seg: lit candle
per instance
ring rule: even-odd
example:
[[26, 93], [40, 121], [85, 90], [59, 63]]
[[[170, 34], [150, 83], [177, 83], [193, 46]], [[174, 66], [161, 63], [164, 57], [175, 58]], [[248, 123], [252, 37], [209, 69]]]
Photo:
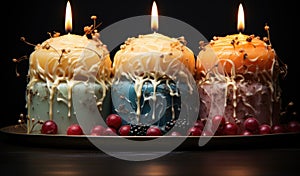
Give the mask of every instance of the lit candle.
[[157, 6], [155, 1], [154, 0], [151, 12], [151, 29], [156, 32], [158, 29], [158, 11]]
[[69, 0], [67, 3], [65, 17], [65, 28], [66, 32], [70, 33], [72, 29], [72, 11], [71, 6]]
[[[65, 24], [65, 29], [68, 34], [60, 36], [59, 33], [54, 34], [53, 36], [35, 47], [35, 49], [31, 54], [29, 60], [30, 64], [29, 73], [30, 80], [27, 87], [27, 105], [29, 118], [34, 119], [33, 118], [45, 121], [46, 119], [55, 120], [61, 127], [58, 133], [64, 133], [65, 128], [72, 123], [76, 123], [76, 119], [74, 111], [72, 107], [72, 91], [74, 87], [79, 86], [78, 89], [85, 89], [79, 84], [91, 78], [101, 86], [96, 85], [96, 89], [103, 94], [97, 98], [97, 104], [100, 110], [102, 110], [103, 101], [106, 96], [107, 88], [106, 84], [110, 82], [111, 68], [112, 63], [106, 46], [100, 41], [96, 26], [85, 28], [85, 34], [81, 35], [71, 34], [72, 28], [72, 16], [70, 3], [68, 1], [66, 9]], [[87, 38], [87, 34], [92, 34], [92, 39]], [[28, 130], [32, 130], [30, 123], [31, 120], [29, 119], [29, 125]], [[92, 19], [95, 21], [96, 17], [92, 15]]]
[[[191, 73], [193, 76], [195, 68], [195, 60], [193, 52], [185, 45], [186, 43], [184, 37], [176, 38], [172, 38], [162, 34], [158, 33], [158, 11], [155, 1], [152, 6], [151, 25], [151, 29], [155, 32], [144, 35], [140, 35], [137, 37], [128, 38], [115, 55], [113, 64], [115, 84], [112, 85], [112, 94], [113, 102], [117, 102], [117, 106], [115, 105], [114, 110], [118, 113], [130, 123], [135, 124], [145, 124], [156, 125], [162, 128], [166, 125], [167, 122], [176, 119], [179, 113], [180, 105], [180, 97], [179, 93], [169, 73], [180, 71], [178, 70], [173, 70], [172, 65], [174, 61], [178, 61], [184, 65]], [[166, 104], [162, 103], [167, 100]]]
[[[258, 119], [262, 123], [266, 123], [270, 124], [278, 122], [279, 111], [280, 91], [278, 83], [278, 76], [279, 72], [277, 56], [269, 41], [269, 36], [261, 40], [258, 36], [241, 34], [245, 27], [244, 16], [244, 10], [240, 3], [238, 13], [238, 18], [237, 29], [240, 33], [219, 37], [215, 37], [208, 43], [199, 42], [201, 50], [197, 56], [196, 67], [196, 78], [199, 84], [199, 92], [201, 97], [200, 114], [200, 118], [209, 118], [209, 111], [216, 112], [217, 109], [225, 109], [220, 115], [224, 116], [227, 121], [238, 124], [244, 121], [247, 117], [252, 116]], [[265, 28], [269, 33], [269, 27], [267, 26]]]
[[240, 31], [241, 34], [241, 31], [243, 31], [245, 27], [244, 12], [242, 4], [239, 5], [238, 14], [238, 19], [237, 26], [237, 30]]

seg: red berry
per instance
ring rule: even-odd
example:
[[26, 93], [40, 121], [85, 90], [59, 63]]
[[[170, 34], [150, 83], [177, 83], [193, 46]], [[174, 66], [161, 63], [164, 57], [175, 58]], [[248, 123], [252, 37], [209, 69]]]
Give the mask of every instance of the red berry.
[[256, 132], [259, 128], [259, 123], [257, 119], [253, 117], [249, 117], [244, 121], [243, 125], [244, 124], [245, 129], [251, 132]]
[[287, 131], [290, 132], [300, 132], [300, 123], [297, 121], [290, 121], [287, 125]]
[[113, 128], [117, 130], [121, 125], [122, 124], [122, 120], [121, 116], [120, 116], [117, 114], [109, 114], [111, 115], [107, 116], [106, 121], [107, 126]]
[[223, 131], [222, 131], [224, 135], [237, 135], [238, 129], [237, 125], [236, 124], [232, 122], [227, 122], [229, 123], [226, 123], [223, 129]]
[[267, 124], [263, 124], [259, 126], [259, 134], [271, 134], [271, 126]]
[[67, 130], [67, 135], [83, 135], [83, 132], [79, 124], [73, 124], [69, 126]]
[[273, 134], [284, 133], [285, 131], [285, 127], [284, 129], [283, 125], [277, 124], [279, 125], [273, 125], [271, 128], [271, 133]]
[[189, 128], [187, 132], [187, 135], [190, 136], [201, 136], [202, 130], [198, 127], [193, 126]]
[[115, 136], [117, 132], [116, 129], [109, 127], [107, 127], [104, 131], [103, 135], [110, 136]]
[[57, 134], [57, 132], [58, 128], [56, 123], [52, 120], [48, 120], [44, 122], [41, 129], [41, 133], [44, 134]]
[[213, 117], [212, 120], [212, 128], [216, 130], [219, 128], [222, 128], [225, 124], [225, 117], [220, 115], [217, 115]]
[[201, 120], [197, 120], [194, 124], [194, 126], [200, 128], [202, 131], [204, 127], [204, 126], [203, 122]]
[[97, 125], [93, 127], [91, 131], [91, 135], [99, 136], [104, 134], [105, 129], [106, 128], [101, 125]]
[[159, 127], [155, 126], [151, 126], [147, 129], [146, 134], [146, 136], [161, 136], [162, 134], [162, 132]]
[[131, 127], [130, 125], [124, 125], [120, 127], [118, 131], [119, 133], [119, 135], [124, 136], [129, 136]]

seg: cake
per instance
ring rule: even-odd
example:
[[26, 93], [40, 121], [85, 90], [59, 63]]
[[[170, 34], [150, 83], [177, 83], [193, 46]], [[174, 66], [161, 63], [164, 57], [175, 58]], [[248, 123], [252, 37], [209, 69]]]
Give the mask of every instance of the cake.
[[[219, 121], [219, 125], [229, 124], [235, 127], [233, 131], [228, 134], [242, 134], [248, 130], [244, 126], [246, 119], [250, 118], [255, 120], [259, 125], [266, 124], [270, 126], [278, 125], [281, 122], [279, 121], [281, 106], [281, 91], [279, 83], [280, 79], [279, 75], [284, 67], [280, 67], [278, 57], [270, 42], [268, 37], [262, 40], [258, 37], [253, 35], [246, 35], [241, 33], [219, 37], [215, 37], [208, 43], [200, 42], [200, 51], [197, 56], [196, 67], [196, 74], [195, 78], [197, 82], [200, 99], [200, 108], [199, 119], [205, 120], [208, 124], [205, 130], [211, 130], [219, 134], [223, 133], [218, 131], [218, 127], [213, 127], [213, 120], [217, 117], [224, 117], [223, 122]], [[253, 131], [250, 133], [258, 133], [258, 131]]]
[[[131, 132], [129, 135], [139, 136], [146, 135], [146, 131], [151, 125], [159, 128], [162, 134], [166, 134], [180, 115], [183, 90], [180, 90], [175, 80], [175, 74], [180, 73], [185, 80], [182, 85], [186, 90], [190, 89], [189, 85], [188, 74], [192, 75], [192, 80], [195, 73], [195, 58], [193, 52], [186, 46], [186, 42], [183, 37], [177, 38], [171, 38], [162, 34], [154, 32], [150, 34], [140, 35], [137, 37], [128, 38], [116, 53], [114, 57], [113, 68], [114, 76], [112, 84], [112, 100], [113, 104], [112, 111], [122, 117], [123, 121], [123, 125], [131, 125]], [[186, 70], [177, 69], [178, 65], [182, 65]]]
[[[35, 50], [30, 54], [29, 61], [29, 68], [28, 75], [29, 79], [26, 92], [27, 124], [27, 133], [41, 133], [41, 125], [49, 119], [57, 124], [57, 134], [67, 134], [68, 127], [74, 124], [78, 124], [76, 113], [72, 103], [74, 95], [79, 99], [94, 95], [90, 102], [95, 101], [99, 111], [104, 118], [111, 113], [111, 101], [110, 97], [111, 79], [111, 71], [112, 62], [108, 51], [105, 45], [99, 40], [99, 33], [95, 30], [90, 33], [86, 33], [83, 35], [68, 34], [60, 36], [56, 35], [52, 36], [48, 39], [40, 44], [36, 45]], [[87, 36], [91, 33], [92, 39]]]

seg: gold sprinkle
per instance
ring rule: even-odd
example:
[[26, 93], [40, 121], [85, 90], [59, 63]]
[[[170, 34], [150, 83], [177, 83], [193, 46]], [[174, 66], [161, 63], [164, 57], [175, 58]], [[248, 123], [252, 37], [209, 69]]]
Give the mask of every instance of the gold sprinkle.
[[20, 75], [18, 72], [18, 63], [19, 63], [23, 60], [29, 59], [28, 58], [27, 56], [23, 56], [18, 59], [14, 58], [12, 60], [15, 64], [16, 62], [15, 72], [17, 77], [21, 76]]
[[272, 46], [270, 38], [270, 31], [269, 33], [270, 28], [266, 23], [264, 28], [267, 32], [269, 45]]
[[86, 34], [90, 32], [92, 27], [90, 26], [85, 26], [84, 29], [84, 31]]
[[49, 50], [50, 48], [50, 46], [47, 42], [43, 47], [42, 45], [42, 49], [44, 49]]
[[270, 41], [269, 40], [267, 37], [263, 37], [263, 41], [266, 42]]
[[60, 35], [60, 33], [59, 32], [55, 32], [53, 35], [53, 37], [59, 37]]
[[248, 42], [251, 42], [253, 38], [250, 36], [246, 38], [247, 43]]
[[269, 26], [266, 24], [264, 28], [267, 32], [269, 30]]
[[33, 46], [37, 46], [33, 44], [26, 41], [25, 37], [21, 37], [20, 39], [21, 41], [26, 43], [27, 44]]
[[248, 54], [246, 52], [243, 57], [244, 61], [245, 60], [248, 58]]

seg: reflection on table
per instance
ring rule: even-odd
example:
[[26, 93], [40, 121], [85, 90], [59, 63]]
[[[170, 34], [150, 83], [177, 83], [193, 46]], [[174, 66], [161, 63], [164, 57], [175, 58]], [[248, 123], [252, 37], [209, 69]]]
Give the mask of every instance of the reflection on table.
[[[298, 165], [300, 158], [300, 148], [287, 147], [285, 148], [277, 148], [275, 145], [274, 148], [244, 148], [231, 150], [229, 149], [200, 149], [196, 151], [174, 151], [156, 159], [145, 161], [128, 161], [119, 159], [111, 156], [97, 149], [72, 149], [26, 146], [3, 142], [2, 139], [0, 143], [1, 151], [0, 155], [1, 167], [1, 173], [13, 175], [106, 175], [196, 175], [204, 175], [208, 176], [213, 175], [233, 176], [284, 175], [295, 175], [299, 174]], [[126, 152], [120, 152], [119, 155], [141, 155], [144, 153]]]

